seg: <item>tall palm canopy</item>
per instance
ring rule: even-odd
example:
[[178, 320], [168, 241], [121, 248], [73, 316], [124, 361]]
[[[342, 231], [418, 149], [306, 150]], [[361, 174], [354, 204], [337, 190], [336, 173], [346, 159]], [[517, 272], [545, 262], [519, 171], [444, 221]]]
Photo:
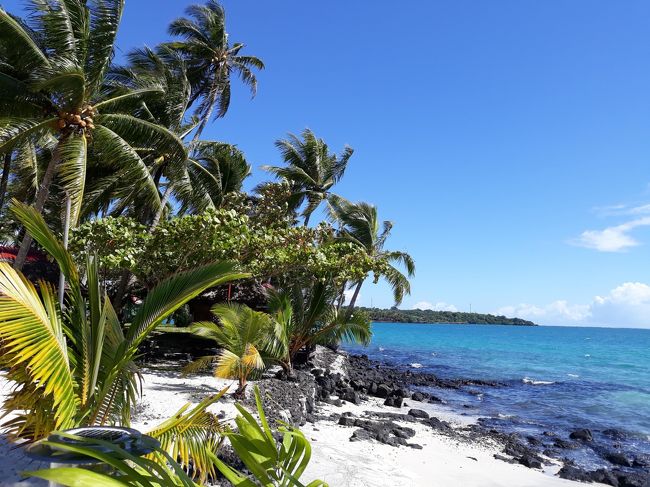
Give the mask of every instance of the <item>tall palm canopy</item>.
[[[160, 199], [149, 171], [136, 148], [151, 146], [164, 147], [171, 157], [184, 159], [186, 150], [181, 140], [166, 128], [128, 113], [133, 101], [160, 94], [163, 88], [154, 84], [146, 84], [118, 94], [107, 93], [104, 88], [104, 80], [113, 56], [115, 38], [123, 10], [124, 0], [109, 0], [88, 3], [84, 0], [29, 0], [32, 15], [26, 21], [18, 20], [0, 8], [0, 72], [0, 154], [16, 151], [37, 155], [45, 151], [49, 160], [34, 203], [35, 209], [42, 212], [54, 178], [72, 200], [71, 224], [77, 223], [81, 211], [88, 159], [95, 159], [119, 172], [155, 206]], [[20, 252], [27, 252], [24, 244]]]
[[[365, 203], [353, 203], [343, 198], [333, 195], [329, 200], [329, 209], [332, 220], [339, 223], [341, 227], [339, 238], [343, 240], [351, 242], [364, 248], [369, 255], [375, 259], [385, 261], [387, 265], [382, 275], [391, 286], [396, 304], [400, 304], [406, 294], [410, 294], [410, 284], [408, 278], [415, 274], [415, 264], [411, 256], [405, 252], [384, 250], [384, 246], [389, 236], [393, 226], [392, 222], [384, 221], [381, 225], [381, 229], [376, 206]], [[353, 307], [359, 292], [362, 283], [357, 283], [350, 307]], [[407, 276], [394, 266], [393, 263], [402, 264], [406, 270]]]
[[309, 129], [305, 129], [302, 133], [300, 138], [293, 134], [289, 134], [288, 139], [283, 139], [276, 141], [276, 146], [279, 150], [286, 165], [285, 167], [265, 166], [264, 169], [283, 179], [287, 180], [292, 187], [293, 195], [292, 205], [294, 209], [301, 206], [303, 202], [307, 202], [303, 215], [307, 225], [311, 215], [323, 201], [330, 197], [332, 187], [342, 179], [353, 151], [351, 147], [345, 147], [340, 155], [331, 153], [325, 141], [319, 138]]
[[212, 116], [214, 108], [217, 107], [216, 118], [224, 117], [229, 107], [231, 96], [231, 75], [238, 75], [242, 82], [250, 88], [251, 94], [255, 96], [257, 88], [257, 81], [254, 70], [264, 68], [264, 64], [259, 58], [252, 56], [244, 56], [239, 54], [244, 47], [242, 43], [229, 44], [224, 8], [214, 0], [210, 0], [204, 5], [192, 5], [186, 9], [187, 16], [175, 20], [170, 24], [169, 33], [182, 39], [168, 44], [169, 47], [178, 51], [186, 61], [188, 69], [188, 77], [192, 85], [192, 93], [191, 104], [198, 102], [196, 113], [200, 118], [201, 122], [195, 134], [195, 139], [199, 138], [206, 124]]

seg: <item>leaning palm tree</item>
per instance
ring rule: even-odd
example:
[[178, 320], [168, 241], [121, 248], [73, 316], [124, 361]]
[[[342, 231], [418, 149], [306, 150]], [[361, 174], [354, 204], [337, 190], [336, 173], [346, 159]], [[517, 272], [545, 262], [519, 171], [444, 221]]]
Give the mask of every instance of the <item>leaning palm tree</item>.
[[264, 64], [259, 58], [252, 56], [243, 56], [238, 53], [245, 47], [242, 43], [229, 44], [225, 21], [225, 11], [221, 5], [214, 0], [210, 0], [204, 5], [192, 5], [185, 10], [188, 16], [174, 20], [169, 27], [169, 33], [182, 39], [168, 44], [168, 46], [180, 52], [186, 61], [188, 68], [188, 76], [192, 84], [192, 93], [191, 104], [198, 103], [195, 113], [201, 120], [193, 138], [198, 141], [207, 123], [211, 119], [215, 106], [217, 109], [216, 118], [224, 117], [229, 107], [231, 96], [231, 78], [233, 74], [238, 75], [242, 82], [250, 88], [251, 94], [255, 96], [257, 88], [257, 81], [253, 69], [264, 69]]
[[[372, 258], [385, 264], [382, 275], [392, 288], [395, 303], [399, 305], [406, 294], [410, 294], [410, 284], [408, 278], [415, 274], [415, 264], [411, 256], [407, 253], [399, 251], [390, 251], [383, 249], [386, 242], [394, 225], [389, 221], [384, 221], [381, 230], [376, 207], [367, 203], [353, 203], [338, 196], [334, 196], [329, 199], [329, 210], [331, 219], [341, 225], [338, 239], [354, 243], [363, 248]], [[354, 291], [348, 306], [348, 315], [352, 314], [364, 280], [353, 283]], [[396, 267], [394, 263], [402, 264], [406, 270], [406, 276]]]
[[346, 146], [340, 156], [332, 153], [323, 139], [319, 139], [310, 129], [305, 129], [301, 135], [302, 139], [293, 134], [289, 134], [289, 138], [276, 141], [276, 146], [280, 151], [286, 165], [285, 167], [265, 166], [263, 168], [280, 178], [289, 182], [293, 192], [291, 204], [293, 209], [300, 207], [305, 200], [307, 204], [303, 211], [304, 225], [308, 225], [310, 217], [320, 204], [330, 197], [332, 188], [343, 176], [349, 160], [353, 153], [353, 148]]
[[275, 328], [270, 316], [264, 313], [254, 311], [247, 306], [235, 303], [228, 304], [218, 304], [212, 307], [211, 311], [219, 319], [219, 324], [212, 322], [198, 322], [191, 325], [190, 330], [194, 334], [214, 341], [223, 348], [218, 355], [202, 357], [189, 364], [183, 369], [184, 373], [189, 373], [204, 369], [215, 363], [216, 367], [214, 371], [215, 376], [228, 379], [236, 379], [239, 386], [235, 394], [241, 396], [245, 391], [248, 378], [253, 374], [261, 372], [272, 358], [271, 352]]
[[[37, 212], [42, 212], [55, 176], [71, 201], [70, 222], [74, 225], [79, 218], [86, 179], [87, 161], [93, 157], [108, 164], [116, 171], [122, 171], [155, 207], [159, 197], [149, 171], [135, 148], [147, 146], [165, 147], [172, 158], [185, 158], [185, 148], [180, 139], [166, 128], [124, 112], [121, 108], [137, 99], [162, 93], [161, 86], [145, 86], [114, 96], [106, 96], [102, 86], [114, 52], [114, 43], [123, 8], [123, 0], [112, 0], [88, 3], [84, 0], [30, 0], [32, 14], [27, 21], [19, 21], [0, 8], [0, 43], [6, 47], [0, 52], [19, 52], [19, 56], [11, 55], [12, 70], [31, 73], [27, 79], [16, 78], [0, 64], [0, 91], [10, 92], [10, 96], [3, 96], [0, 105], [0, 154], [5, 154], [24, 143], [39, 144], [45, 137], [54, 140], [51, 158], [42, 177], [34, 203]], [[20, 269], [27, 253], [30, 239], [26, 236], [14, 266]]]

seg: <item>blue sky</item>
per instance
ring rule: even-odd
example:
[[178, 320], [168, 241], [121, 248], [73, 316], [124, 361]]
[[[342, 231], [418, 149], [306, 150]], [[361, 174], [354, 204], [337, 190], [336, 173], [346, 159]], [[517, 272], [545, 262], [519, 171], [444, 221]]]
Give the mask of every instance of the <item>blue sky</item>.
[[[336, 192], [350, 199], [376, 203], [383, 218], [396, 222], [389, 246], [409, 251], [416, 260], [418, 273], [404, 307], [432, 306], [515, 313], [548, 324], [650, 325], [650, 206], [650, 150], [650, 3], [645, 1], [555, 0], [544, 1], [498, 0], [330, 2], [225, 0], [231, 40], [247, 43], [246, 52], [261, 57], [268, 67], [259, 77], [259, 94], [253, 101], [244, 90], [237, 90], [228, 117], [209, 126], [204, 135], [238, 144], [256, 169], [248, 187], [267, 177], [258, 166], [280, 162], [272, 141], [308, 126], [338, 151], [345, 143], [355, 148], [348, 172]], [[188, 1], [129, 0], [118, 40], [121, 50], [165, 40], [167, 23], [181, 14]], [[387, 286], [367, 284], [362, 291], [362, 305], [391, 306]], [[2, 4], [14, 13], [20, 2], [13, 0]]]

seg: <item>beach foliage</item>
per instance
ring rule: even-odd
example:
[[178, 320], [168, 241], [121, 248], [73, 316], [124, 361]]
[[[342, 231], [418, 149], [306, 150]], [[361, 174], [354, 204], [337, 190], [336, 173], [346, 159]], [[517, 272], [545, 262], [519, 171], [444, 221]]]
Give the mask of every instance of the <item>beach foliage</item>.
[[[125, 331], [99, 282], [97, 260], [92, 256], [88, 256], [83, 274], [75, 265], [71, 256], [50, 230], [36, 210], [15, 201], [13, 211], [34, 239], [56, 260], [68, 283], [63, 310], [59, 307], [53, 287], [44, 281], [38, 283], [39, 290], [21, 274], [5, 263], [0, 263], [0, 336], [2, 365], [8, 369], [7, 377], [16, 384], [3, 405], [4, 414], [15, 413], [14, 417], [3, 423], [11, 438], [38, 439], [47, 436], [51, 431], [79, 426], [104, 425], [129, 425], [132, 409], [138, 396], [140, 386], [138, 369], [134, 361], [140, 345], [164, 319], [207, 288], [244, 277], [232, 262], [215, 263], [174, 275], [151, 290]], [[205, 461], [205, 448], [215, 445], [219, 431], [217, 424], [204, 410], [215, 400], [208, 400], [184, 416], [187, 406], [171, 420], [160, 425], [152, 433], [162, 439], [165, 448], [178, 454], [186, 464], [191, 456], [195, 467], [211, 468]]]
[[215, 341], [222, 348], [218, 355], [201, 357], [184, 367], [183, 373], [191, 373], [215, 365], [214, 373], [216, 377], [238, 380], [236, 395], [242, 395], [245, 390], [248, 378], [263, 371], [275, 357], [273, 344], [278, 340], [275, 336], [276, 328], [272, 319], [268, 314], [252, 310], [248, 306], [235, 303], [214, 305], [211, 310], [219, 322], [195, 322], [190, 327], [190, 331], [199, 336]]
[[335, 305], [334, 300], [339, 288], [327, 282], [317, 282], [307, 289], [297, 285], [281, 290], [269, 290], [269, 311], [278, 324], [286, 352], [281, 362], [286, 368], [290, 368], [293, 361], [298, 352], [305, 348], [312, 348], [317, 345], [336, 346], [344, 341], [365, 344], [369, 343], [372, 334], [370, 321], [365, 313], [354, 313], [349, 315]]
[[[240, 404], [236, 405], [240, 415], [235, 419], [237, 430], [223, 433], [250, 473], [245, 474], [234, 469], [217, 456], [214, 449], [206, 448], [205, 455], [232, 485], [243, 487], [327, 487], [327, 483], [317, 479], [305, 485], [300, 480], [311, 458], [311, 445], [299, 429], [286, 425], [281, 426], [276, 432], [271, 429], [265, 415], [259, 389], [255, 387], [255, 395], [258, 420]], [[81, 467], [59, 467], [23, 473], [26, 477], [35, 477], [72, 487], [86, 486], [115, 487], [148, 487], [161, 486], [200, 487], [207, 479], [199, 479], [200, 484], [188, 476], [182, 463], [177, 462], [178, 455], [163, 446], [148, 445], [152, 453], [144, 457], [137, 457], [118, 446], [101, 440], [80, 437], [63, 433], [56, 434], [62, 437], [76, 439], [75, 444], [54, 439], [43, 440], [44, 445], [56, 451], [92, 458], [111, 467], [112, 473], [95, 472]], [[282, 441], [276, 440], [276, 434], [282, 435]], [[214, 472], [209, 478], [217, 478]], [[143, 442], [149, 441], [144, 437]]]
[[304, 435], [299, 429], [286, 425], [279, 426], [278, 433], [282, 435], [282, 441], [277, 440], [266, 419], [259, 390], [256, 386], [254, 391], [259, 421], [254, 418], [252, 414], [239, 404], [235, 405], [241, 414], [235, 419], [238, 431], [225, 433], [227, 438], [237, 454], [251, 474], [252, 478], [232, 468], [220, 460], [217, 460], [217, 466], [226, 479], [236, 486], [251, 487], [328, 487], [326, 483], [320, 480], [315, 480], [307, 484], [301, 483], [300, 478], [308, 465], [311, 457], [311, 445]]

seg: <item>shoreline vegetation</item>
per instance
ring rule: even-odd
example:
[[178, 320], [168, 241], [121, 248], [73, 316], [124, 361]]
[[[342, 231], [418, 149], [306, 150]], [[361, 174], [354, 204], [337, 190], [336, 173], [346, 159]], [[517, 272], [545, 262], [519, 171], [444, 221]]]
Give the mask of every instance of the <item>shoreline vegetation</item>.
[[426, 324], [470, 324], [481, 325], [485, 324], [496, 325], [521, 326], [539, 326], [531, 321], [518, 318], [511, 318], [489, 314], [448, 311], [440, 311], [416, 309], [411, 310], [392, 308], [388, 309], [359, 307], [358, 309], [366, 313], [371, 320], [376, 322], [399, 323]]

